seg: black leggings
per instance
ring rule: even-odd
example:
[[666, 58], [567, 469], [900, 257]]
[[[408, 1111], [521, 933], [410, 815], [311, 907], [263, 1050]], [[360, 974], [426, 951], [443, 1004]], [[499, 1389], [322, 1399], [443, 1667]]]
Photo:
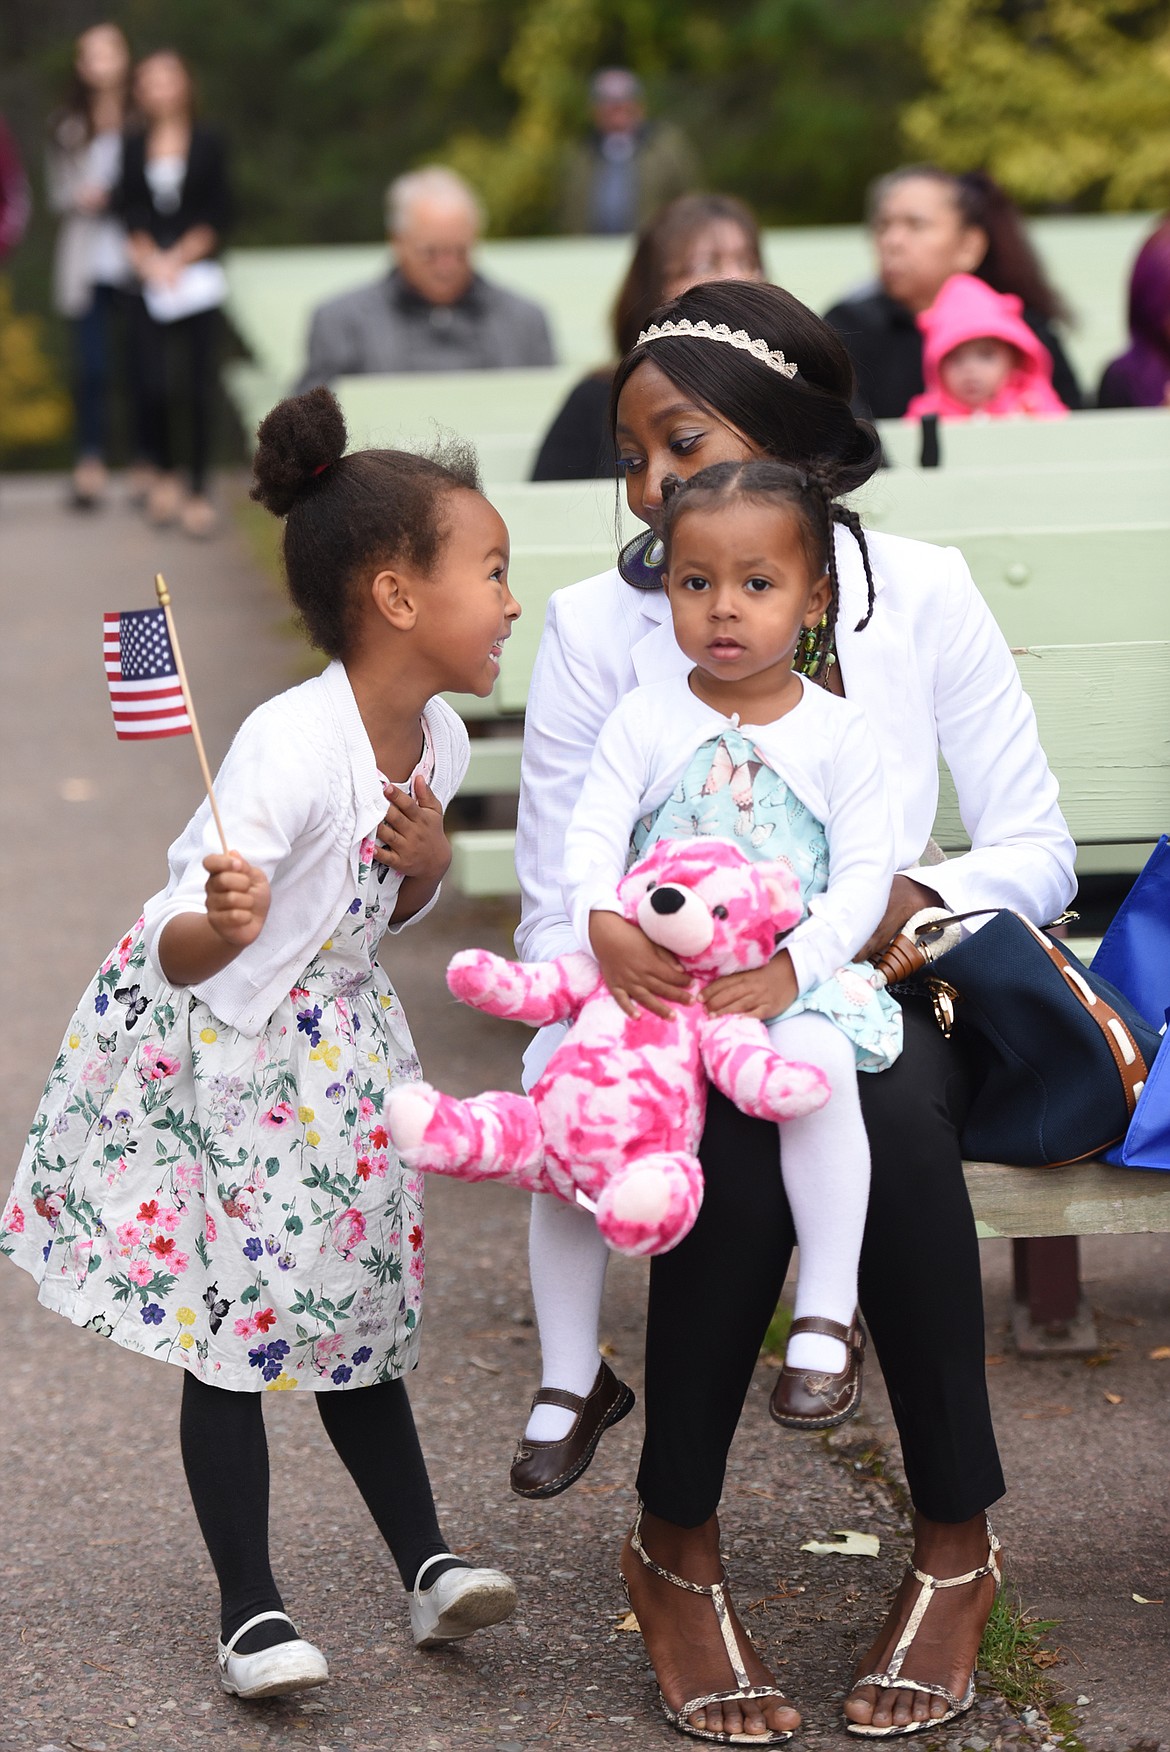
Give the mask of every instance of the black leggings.
[[[242, 1624], [260, 1612], [284, 1610], [269, 1560], [269, 1464], [260, 1393], [210, 1387], [188, 1373], [184, 1380], [180, 1419], [181, 1455], [198, 1520], [221, 1590], [221, 1634], [225, 1640]], [[391, 1552], [405, 1588], [411, 1588], [425, 1559], [448, 1550], [439, 1528], [430, 1485], [404, 1382], [400, 1379], [361, 1389], [317, 1393], [317, 1406], [329, 1438], [353, 1478]], [[245, 1654], [289, 1637], [288, 1626], [266, 1625], [248, 1633], [238, 1646]], [[446, 1568], [461, 1562], [454, 1558], [451, 1565], [434, 1564], [426, 1571], [428, 1587]]]
[[[860, 1303], [888, 1386], [914, 1505], [931, 1521], [962, 1522], [981, 1512], [1005, 1490], [986, 1393], [982, 1291], [978, 1243], [961, 1165], [958, 1131], [969, 1099], [968, 1071], [955, 1044], [945, 1041], [924, 1002], [904, 1003], [905, 1047], [889, 1071], [858, 1076], [872, 1162], [870, 1202], [860, 1264]], [[682, 1527], [699, 1526], [716, 1511], [722, 1491], [727, 1457], [761, 1345], [787, 1271], [796, 1236], [777, 1164], [777, 1127], [743, 1114], [712, 1089], [701, 1153], [707, 1186], [695, 1228], [677, 1248], [652, 1260], [646, 1349], [645, 1438], [637, 1489], [649, 1512]]]
[[219, 310], [204, 311], [168, 324], [154, 322], [140, 298], [135, 306], [134, 341], [141, 402], [142, 437], [147, 460], [167, 474], [176, 468], [175, 428], [181, 411], [189, 420], [191, 491], [200, 496], [205, 489], [210, 453], [216, 377], [216, 353], [221, 319]]

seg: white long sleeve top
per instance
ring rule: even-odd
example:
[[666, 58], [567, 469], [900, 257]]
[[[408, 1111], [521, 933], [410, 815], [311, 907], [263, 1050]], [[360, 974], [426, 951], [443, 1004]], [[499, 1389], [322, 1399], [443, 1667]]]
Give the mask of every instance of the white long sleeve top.
[[878, 754], [861, 709], [805, 680], [796, 706], [776, 721], [759, 725], [724, 716], [694, 695], [684, 674], [636, 688], [624, 697], [603, 725], [567, 829], [565, 842], [566, 906], [579, 946], [589, 948], [588, 923], [591, 910], [621, 911], [616, 889], [626, 867], [630, 836], [637, 820], [665, 803], [698, 748], [732, 725], [752, 744], [824, 828], [830, 849], [827, 890], [810, 900], [808, 914], [785, 939], [801, 993], [827, 979], [860, 951], [883, 916], [894, 871], [894, 843], [888, 802]]
[[[318, 676], [262, 704], [241, 725], [215, 780], [215, 790], [230, 844], [266, 874], [271, 884], [271, 907], [259, 936], [219, 973], [191, 988], [223, 1022], [250, 1036], [258, 1035], [352, 900], [362, 844], [386, 813], [383, 781], [343, 664], [334, 661]], [[144, 906], [146, 952], [160, 979], [166, 978], [157, 958], [163, 926], [177, 914], [206, 912], [204, 856], [223, 850], [206, 799], [169, 851], [169, 882]], [[456, 713], [437, 696], [428, 702], [422, 715], [435, 760], [431, 788], [445, 807], [465, 775], [469, 756], [468, 734]], [[434, 904], [434, 899], [406, 923], [418, 922]], [[387, 883], [401, 884], [401, 876], [388, 870]]]
[[[1058, 804], [1058, 787], [1039, 743], [1035, 718], [1009, 650], [959, 551], [882, 533], [867, 536], [877, 598], [869, 627], [854, 631], [867, 606], [861, 554], [851, 533], [835, 530], [840, 592], [836, 647], [847, 698], [864, 710], [884, 774], [893, 826], [896, 870], [924, 881], [954, 910], [1010, 906], [1038, 923], [1063, 911], [1075, 891], [1074, 846]], [[615, 569], [553, 594], [529, 692], [517, 837], [517, 868], [523, 896], [517, 947], [526, 960], [549, 958], [578, 946], [563, 898], [566, 830], [603, 723], [620, 699], [636, 686], [688, 671], [690, 664], [675, 640], [664, 594], [632, 589]], [[937, 811], [940, 749], [953, 777], [971, 851], [920, 870]]]

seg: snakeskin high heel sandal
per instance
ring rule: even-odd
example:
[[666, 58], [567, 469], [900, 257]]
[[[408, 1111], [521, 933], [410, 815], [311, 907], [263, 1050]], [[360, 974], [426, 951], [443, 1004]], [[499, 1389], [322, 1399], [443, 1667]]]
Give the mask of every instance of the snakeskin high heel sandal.
[[899, 1689], [922, 1692], [940, 1697], [949, 1706], [941, 1716], [902, 1725], [877, 1726], [846, 1721], [847, 1732], [859, 1737], [879, 1738], [902, 1737], [930, 1730], [938, 1730], [971, 1708], [975, 1700], [975, 1673], [973, 1667], [963, 1698], [958, 1698], [944, 1685], [923, 1680], [900, 1677], [901, 1670], [936, 1591], [967, 1585], [993, 1575], [997, 1595], [1004, 1579], [998, 1557], [1001, 1546], [988, 1521], [987, 1528], [989, 1551], [987, 1563], [961, 1576], [940, 1579], [918, 1569], [912, 1563], [908, 1567], [921, 1588], [900, 1638], [885, 1669], [859, 1677], [852, 1683], [851, 1692], [869, 1684], [884, 1690]]
[[709, 1598], [713, 1606], [737, 1687], [689, 1700], [677, 1711], [672, 1710], [660, 1689], [659, 1696], [662, 1710], [670, 1725], [684, 1735], [716, 1744], [766, 1747], [779, 1745], [791, 1739], [795, 1730], [769, 1730], [761, 1735], [742, 1732], [735, 1733], [701, 1729], [690, 1724], [688, 1717], [711, 1705], [766, 1699], [775, 1699], [785, 1703], [790, 1702], [777, 1686], [756, 1688], [748, 1678], [728, 1606], [726, 1571], [720, 1582], [710, 1586], [702, 1586], [689, 1581], [660, 1566], [648, 1556], [639, 1536], [644, 1506], [640, 1503], [629, 1540], [631, 1547], [646, 1568], [658, 1577], [685, 1591]]

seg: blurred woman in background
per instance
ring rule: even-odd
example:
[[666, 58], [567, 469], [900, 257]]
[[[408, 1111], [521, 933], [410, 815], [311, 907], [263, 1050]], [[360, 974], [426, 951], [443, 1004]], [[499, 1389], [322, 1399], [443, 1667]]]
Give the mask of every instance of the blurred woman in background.
[[[179, 520], [191, 536], [209, 536], [217, 519], [206, 493], [221, 307], [227, 286], [217, 255], [232, 213], [224, 148], [219, 135], [195, 118], [195, 93], [190, 71], [178, 53], [162, 49], [145, 58], [138, 67], [133, 88], [142, 127], [126, 135], [118, 208], [128, 228], [130, 258], [142, 287], [135, 323], [143, 401], [143, 431], [148, 459], [155, 471], [147, 501], [148, 517], [159, 525]], [[190, 493], [184, 497], [176, 469], [175, 428], [182, 416], [189, 426]]]
[[[749, 209], [735, 197], [717, 194], [688, 194], [665, 205], [642, 229], [612, 314], [615, 349], [619, 357], [631, 351], [655, 308], [695, 284], [716, 279], [762, 281], [765, 277], [758, 224]], [[615, 456], [607, 407], [615, 368], [611, 364], [587, 376], [572, 390], [543, 440], [532, 472], [532, 480], [560, 480], [614, 476]]]
[[1097, 396], [1100, 407], [1170, 406], [1170, 219], [1164, 220], [1144, 243], [1136, 259], [1130, 283], [1128, 313], [1131, 343], [1126, 352], [1106, 366]]
[[[53, 293], [55, 310], [70, 322], [73, 337], [76, 456], [72, 480], [72, 504], [79, 509], [93, 508], [102, 500], [106, 485], [111, 367], [117, 329], [125, 336], [131, 309], [132, 276], [124, 226], [110, 205], [121, 174], [123, 133], [128, 121], [131, 63], [128, 41], [115, 23], [99, 23], [84, 31], [76, 41], [72, 81], [62, 108], [51, 118], [46, 170], [47, 202], [61, 217], [54, 254]], [[131, 367], [130, 396], [132, 421], [137, 422], [139, 403]]]
[[876, 249], [879, 285], [844, 298], [826, 313], [825, 320], [836, 330], [852, 357], [859, 383], [854, 409], [865, 418], [902, 418], [912, 397], [923, 393], [922, 336], [915, 319], [935, 301], [944, 282], [954, 274], [975, 274], [997, 291], [1021, 298], [1024, 320], [1053, 356], [1053, 387], [1066, 408], [1082, 407], [1081, 391], [1052, 324], [1068, 320], [1067, 306], [1048, 280], [1015, 204], [990, 177], [980, 171], [957, 177], [928, 164], [897, 169], [872, 184], [867, 201], [867, 216]]

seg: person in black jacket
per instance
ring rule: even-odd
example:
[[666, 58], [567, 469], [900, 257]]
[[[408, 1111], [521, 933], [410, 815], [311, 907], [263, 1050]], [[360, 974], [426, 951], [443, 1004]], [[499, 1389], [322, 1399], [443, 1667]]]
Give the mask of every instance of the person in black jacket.
[[975, 273], [1000, 293], [1013, 293], [1024, 301], [1024, 319], [1053, 356], [1053, 387], [1069, 409], [1083, 406], [1080, 388], [1052, 324], [1069, 318], [1064, 302], [1048, 281], [1014, 204], [990, 177], [979, 171], [959, 178], [927, 164], [898, 169], [877, 180], [868, 193], [867, 216], [876, 247], [879, 283], [837, 302], [824, 318], [837, 331], [853, 359], [858, 381], [855, 412], [867, 418], [902, 418], [911, 399], [923, 392], [922, 336], [914, 319], [933, 302], [944, 282], [954, 273]]
[[[121, 184], [115, 202], [126, 223], [132, 262], [143, 294], [135, 314], [143, 403], [143, 439], [156, 473], [147, 501], [148, 516], [158, 525], [180, 519], [189, 535], [210, 535], [217, 519], [206, 492], [215, 388], [219, 311], [227, 287], [216, 257], [232, 213], [224, 148], [219, 135], [194, 118], [194, 89], [190, 72], [178, 54], [164, 49], [144, 58], [135, 76], [135, 98], [143, 126], [125, 138]], [[184, 500], [176, 472], [175, 425], [182, 410], [190, 424], [190, 496]]]

